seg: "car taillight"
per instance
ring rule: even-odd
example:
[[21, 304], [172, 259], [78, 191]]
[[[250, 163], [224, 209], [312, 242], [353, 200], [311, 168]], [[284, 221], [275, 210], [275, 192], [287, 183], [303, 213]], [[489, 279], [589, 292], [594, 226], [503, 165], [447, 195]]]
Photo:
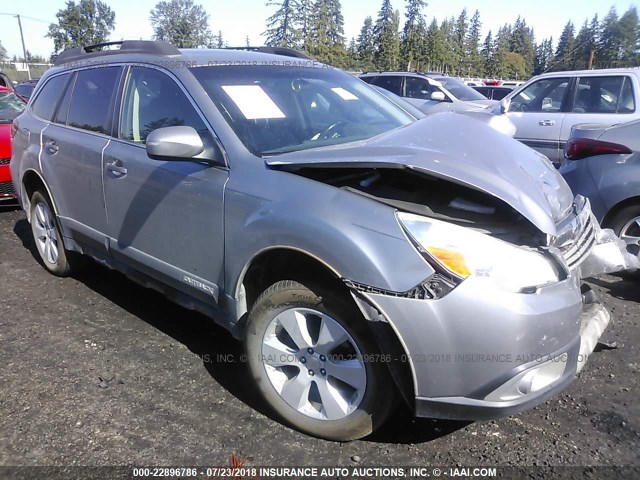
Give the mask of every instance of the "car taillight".
[[633, 153], [631, 149], [624, 145], [598, 140], [587, 138], [576, 138], [574, 139], [570, 139], [565, 146], [564, 153], [565, 158], [572, 160], [578, 160], [587, 157], [608, 154], [628, 154]]

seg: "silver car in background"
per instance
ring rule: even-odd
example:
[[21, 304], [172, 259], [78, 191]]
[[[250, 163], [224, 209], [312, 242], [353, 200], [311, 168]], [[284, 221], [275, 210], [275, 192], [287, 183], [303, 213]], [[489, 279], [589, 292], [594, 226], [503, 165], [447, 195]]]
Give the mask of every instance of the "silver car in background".
[[628, 122], [640, 118], [638, 103], [640, 99], [640, 67], [628, 68], [558, 72], [552, 72], [534, 77], [505, 97], [492, 112], [508, 117], [516, 128], [515, 138], [545, 155], [557, 166], [561, 163], [563, 156], [563, 149], [574, 125], [584, 123], [614, 124]]
[[636, 254], [640, 246], [640, 119], [632, 122], [612, 126], [587, 124], [575, 126], [565, 148], [565, 160], [560, 168], [560, 172], [575, 193], [589, 198], [595, 217], [605, 226], [612, 229]]
[[[585, 198], [573, 196], [566, 183], [545, 157], [478, 121], [451, 113], [434, 114], [420, 120], [358, 79], [309, 59], [235, 50], [181, 50], [162, 42], [124, 41], [118, 50], [101, 51], [96, 47], [66, 50], [43, 76], [26, 111], [14, 123], [11, 174], [30, 224], [41, 263], [54, 275], [70, 275], [82, 254], [160, 291], [185, 307], [203, 312], [245, 342], [249, 367], [247, 376], [280, 419], [300, 430], [323, 438], [344, 441], [368, 435], [385, 421], [398, 395], [404, 398], [417, 416], [456, 419], [486, 419], [509, 415], [535, 406], [568, 387], [609, 322], [609, 314], [582, 282], [582, 272], [597, 256], [599, 227]], [[608, 266], [595, 262], [597, 272]]]

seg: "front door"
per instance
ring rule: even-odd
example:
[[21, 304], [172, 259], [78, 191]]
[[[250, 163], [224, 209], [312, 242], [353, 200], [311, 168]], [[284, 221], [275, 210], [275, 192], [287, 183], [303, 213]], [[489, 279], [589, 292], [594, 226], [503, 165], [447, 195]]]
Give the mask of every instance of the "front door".
[[557, 163], [561, 160], [560, 135], [564, 114], [565, 99], [570, 81], [570, 77], [542, 78], [531, 84], [513, 98], [506, 114], [511, 122], [516, 126], [516, 133], [514, 138], [547, 156], [553, 163]]
[[105, 148], [104, 169], [104, 185], [112, 255], [138, 270], [190, 295], [210, 303], [216, 303], [218, 296], [218, 286], [222, 284], [224, 251], [223, 246], [223, 194], [228, 175], [227, 170], [196, 161], [160, 161], [149, 158], [145, 148], [146, 136], [157, 128], [179, 125], [192, 126], [204, 137], [212, 136], [195, 107], [173, 77], [158, 69], [143, 67], [131, 67], [124, 89], [118, 136]]

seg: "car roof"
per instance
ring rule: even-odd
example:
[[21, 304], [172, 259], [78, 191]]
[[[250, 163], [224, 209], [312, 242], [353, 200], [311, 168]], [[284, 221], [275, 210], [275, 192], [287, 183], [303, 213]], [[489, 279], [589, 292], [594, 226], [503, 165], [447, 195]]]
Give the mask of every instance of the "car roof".
[[431, 72], [409, 71], [373, 71], [369, 72], [365, 72], [358, 75], [359, 77], [368, 76], [380, 76], [391, 75], [398, 76], [396, 75], [411, 76], [421, 76], [419, 77], [428, 76], [428, 77], [435, 76], [447, 76], [449, 75], [438, 72]]
[[[179, 49], [169, 43], [158, 41], [122, 41], [68, 49], [60, 53], [56, 59], [54, 69], [63, 69], [76, 68], [80, 66], [93, 66], [117, 63], [139, 62], [156, 64], [170, 68], [199, 66], [240, 65], [266, 65], [318, 67], [323, 67], [322, 63], [293, 50], [268, 47], [248, 47], [213, 49]], [[120, 44], [120, 49], [97, 50], [101, 48]]]
[[14, 90], [10, 88], [2, 86], [0, 86], [0, 92], [14, 92]]
[[640, 75], [640, 67], [631, 67], [627, 68], [619, 68], [603, 69], [583, 70], [561, 71], [550, 72], [542, 74], [537, 76], [537, 78], [542, 78], [552, 76], [583, 76], [609, 74], [627, 74], [631, 73], [636, 75]]

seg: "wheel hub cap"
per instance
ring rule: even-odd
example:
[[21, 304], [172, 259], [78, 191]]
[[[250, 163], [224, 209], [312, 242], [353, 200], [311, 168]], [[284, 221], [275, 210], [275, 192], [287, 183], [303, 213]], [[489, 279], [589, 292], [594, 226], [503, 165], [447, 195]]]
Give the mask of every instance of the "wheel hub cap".
[[361, 353], [354, 339], [338, 321], [319, 311], [305, 308], [292, 308], [281, 313], [273, 319], [266, 330], [263, 338], [262, 355], [266, 373], [272, 385], [284, 401], [297, 411], [312, 418], [324, 420], [336, 420], [346, 417], [358, 408], [366, 391], [367, 375]]

